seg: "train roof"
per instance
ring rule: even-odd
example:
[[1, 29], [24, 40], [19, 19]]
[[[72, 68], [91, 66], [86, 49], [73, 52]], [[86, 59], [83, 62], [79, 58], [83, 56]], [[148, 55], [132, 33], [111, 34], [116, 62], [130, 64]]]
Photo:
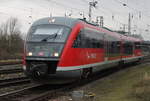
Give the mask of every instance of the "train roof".
[[116, 32], [111, 31], [105, 28], [98, 27], [99, 30], [100, 28], [100, 30], [108, 35], [118, 38], [120, 40], [129, 41], [131, 41], [138, 42], [143, 40], [136, 38], [128, 36], [121, 34], [120, 34]]
[[[95, 28], [100, 30], [108, 35], [118, 38], [119, 40], [130, 41], [138, 42], [143, 41], [143, 40], [129, 36], [118, 33], [111, 30], [107, 28], [99, 27], [95, 26]], [[87, 24], [89, 24], [88, 22]], [[91, 24], [90, 25], [91, 27]]]
[[52, 24], [50, 23], [55, 24], [57, 24], [66, 26], [72, 28], [75, 24], [79, 22], [83, 22], [89, 25], [94, 27], [94, 26], [103, 31], [103, 32], [107, 32], [106, 33], [115, 37], [119, 39], [121, 39], [129, 41], [142, 41], [142, 40], [128, 36], [123, 35], [116, 32], [112, 32], [112, 31], [105, 28], [100, 28], [93, 24], [87, 22], [86, 20], [74, 18], [64, 17], [45, 17], [47, 18], [43, 18], [36, 21], [31, 25], [34, 26], [35, 26], [43, 24]]
[[36, 21], [31, 25], [34, 26], [35, 26], [43, 24], [51, 24], [49, 23], [56, 24], [63, 25], [67, 26], [71, 28], [78, 22], [81, 21], [81, 20], [73, 18], [63, 17], [45, 17], [47, 18], [43, 18]]

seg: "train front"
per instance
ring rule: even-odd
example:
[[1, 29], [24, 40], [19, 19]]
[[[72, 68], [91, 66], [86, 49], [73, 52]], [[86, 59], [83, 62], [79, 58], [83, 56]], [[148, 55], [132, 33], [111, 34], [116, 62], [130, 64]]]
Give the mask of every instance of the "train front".
[[[59, 62], [62, 52], [68, 36], [71, 30], [71, 28], [70, 28], [65, 25], [63, 25], [63, 19], [55, 18], [46, 18], [37, 21], [32, 25], [28, 33], [26, 40], [25, 48], [24, 65], [23, 67], [25, 74], [33, 80], [36, 81], [40, 81], [47, 82], [47, 81], [52, 83], [64, 81], [64, 79], [62, 79], [64, 75], [65, 74], [61, 74], [61, 72], [57, 73], [57, 66]], [[61, 76], [62, 78], [59, 77]]]

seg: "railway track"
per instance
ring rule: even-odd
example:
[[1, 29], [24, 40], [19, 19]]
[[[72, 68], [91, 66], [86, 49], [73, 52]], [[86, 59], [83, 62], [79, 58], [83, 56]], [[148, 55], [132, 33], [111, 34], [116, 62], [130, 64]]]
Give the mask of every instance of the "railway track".
[[6, 65], [0, 66], [0, 75], [3, 74], [8, 74], [19, 73], [23, 72], [23, 69], [21, 68], [21, 64], [16, 64], [18, 65]]
[[78, 82], [74, 82], [69, 84], [61, 85], [39, 85], [31, 87], [24, 88], [20, 90], [14, 91], [9, 93], [3, 94], [0, 95], [0, 101], [2, 100], [3, 101], [46, 101], [51, 98], [60, 96], [64, 95], [69, 92], [78, 87], [81, 87], [87, 84], [104, 77], [110, 75], [115, 72], [119, 71], [119, 69], [109, 68], [111, 69], [107, 69], [100, 72], [97, 74], [101, 74], [100, 75], [94, 74], [93, 77], [88, 80], [83, 80]]
[[[113, 69], [115, 68], [111, 68], [104, 70], [103, 70], [97, 74], [99, 74], [100, 75], [94, 74], [90, 80], [83, 80], [80, 82], [74, 82], [70, 84], [62, 85], [56, 86], [58, 85], [33, 85], [29, 87], [18, 90], [11, 92], [3, 94], [0, 95], [0, 101], [47, 101], [47, 100], [52, 98], [55, 97], [62, 95], [66, 95], [64, 94], [67, 93], [74, 89], [78, 87], [81, 87], [96, 80], [100, 79], [106, 76], [108, 76], [112, 74], [121, 70], [132, 67], [133, 65], [129, 64], [131, 65], [126, 65], [126, 67], [124, 68], [123, 69], [118, 67], [119, 68]], [[149, 63], [150, 61], [148, 60], [150, 60], [148, 57], [147, 60], [143, 62], [141, 63], [143, 64], [137, 65], [135, 66], [141, 66], [146, 64], [144, 63]]]
[[[27, 87], [17, 90], [13, 91], [3, 94], [0, 95], [0, 100], [3, 101], [12, 101], [19, 96], [25, 96], [26, 94], [30, 94], [30, 90], [32, 90], [32, 89], [40, 87], [42, 85], [36, 85], [38, 84], [34, 85], [36, 84], [32, 84], [28, 87]], [[17, 101], [16, 99], [15, 101]], [[20, 101], [19, 99], [18, 101]]]
[[120, 70], [121, 69], [117, 69], [112, 68], [108, 69], [102, 71], [97, 74], [99, 75], [95, 74], [90, 78], [89, 79], [89, 80], [76, 81], [72, 83], [63, 85], [37, 85], [25, 88], [15, 91], [4, 94], [1, 94], [0, 97], [0, 101], [2, 100], [3, 101], [47, 101], [52, 98], [65, 95], [66, 94], [69, 92], [73, 91], [72, 90], [77, 88], [80, 87], [84, 86], [94, 81], [104, 77], [112, 74]]
[[0, 65], [0, 69], [5, 68], [11, 68], [9, 67], [13, 68], [20, 67], [23, 65], [21, 64], [11, 64], [7, 65]]
[[1, 60], [0, 62], [0, 66], [9, 65], [15, 64], [13, 65], [17, 64], [21, 64], [22, 62], [22, 60], [20, 59], [18, 60]]
[[14, 69], [2, 69], [0, 70], [0, 74], [8, 74], [19, 73], [23, 72], [23, 69], [21, 68], [16, 68]]
[[33, 85], [35, 84], [31, 85], [32, 86], [28, 87], [18, 90], [3, 94], [0, 95], [0, 101], [43, 101], [55, 96], [62, 95], [64, 94], [64, 92], [68, 91], [76, 86], [75, 85], [75, 84], [68, 85], [70, 84], [55, 86], [57, 85]]
[[26, 77], [20, 77], [16, 78], [6, 79], [0, 80], [0, 88], [14, 86], [23, 84], [27, 84], [30, 83], [30, 79]]
[[146, 63], [150, 62], [150, 55], [147, 56], [143, 58], [145, 59], [141, 62]]

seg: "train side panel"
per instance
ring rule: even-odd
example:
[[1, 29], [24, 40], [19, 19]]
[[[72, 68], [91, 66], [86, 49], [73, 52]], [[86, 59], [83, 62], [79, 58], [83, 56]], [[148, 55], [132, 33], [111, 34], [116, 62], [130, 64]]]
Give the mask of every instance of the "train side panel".
[[91, 48], [74, 48], [73, 46], [74, 42], [76, 39], [81, 29], [85, 27], [81, 24], [77, 24], [73, 29], [69, 38], [67, 42], [61, 57], [61, 61], [59, 63], [58, 67], [63, 68], [67, 68], [68, 66], [68, 69], [72, 67], [74, 67], [74, 69], [79, 69], [88, 67], [84, 65], [86, 65], [93, 64], [101, 62], [105, 61], [104, 60], [104, 49], [96, 48], [97, 49]]

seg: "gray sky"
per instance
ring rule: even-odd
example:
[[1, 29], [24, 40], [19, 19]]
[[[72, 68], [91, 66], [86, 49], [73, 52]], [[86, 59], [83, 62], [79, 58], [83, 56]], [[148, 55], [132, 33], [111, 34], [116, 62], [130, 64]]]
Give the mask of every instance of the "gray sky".
[[[1, 23], [7, 20], [8, 18], [13, 17], [17, 17], [20, 21], [22, 25], [22, 30], [26, 33], [30, 25], [29, 23], [34, 21], [40, 18], [50, 16], [50, 12], [54, 16], [64, 16], [66, 12], [68, 14], [72, 12], [72, 16], [71, 17], [77, 18], [81, 17], [79, 13], [80, 12], [84, 12], [85, 17], [88, 17], [88, 2], [93, 1], [93, 0], [44, 0], [0, 0], [0, 16], [1, 20], [0, 23]], [[150, 0], [97, 0], [98, 2], [97, 7], [96, 9], [92, 8], [92, 20], [94, 20], [95, 22], [96, 16], [104, 16], [104, 26], [106, 26], [112, 29], [116, 30], [120, 29], [123, 25], [128, 23], [128, 15], [130, 12], [133, 16], [131, 24], [132, 24], [132, 31], [136, 29], [136, 32], [133, 33], [141, 34], [145, 39], [146, 40], [150, 40], [150, 23], [149, 25], [150, 19], [150, 8], [149, 3], [150, 5]], [[123, 6], [123, 3], [127, 4], [127, 6]], [[149, 32], [144, 31], [149, 28]], [[31, 16], [33, 17], [31, 19], [30, 15]], [[114, 19], [111, 17], [114, 16]]]

